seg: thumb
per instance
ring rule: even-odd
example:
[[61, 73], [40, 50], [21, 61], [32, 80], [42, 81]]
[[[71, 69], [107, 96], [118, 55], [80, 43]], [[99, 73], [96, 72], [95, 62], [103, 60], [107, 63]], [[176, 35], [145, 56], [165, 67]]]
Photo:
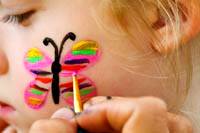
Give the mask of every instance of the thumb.
[[75, 115], [73, 111], [71, 109], [67, 108], [62, 108], [58, 110], [50, 117], [53, 119], [58, 119], [71, 120]]

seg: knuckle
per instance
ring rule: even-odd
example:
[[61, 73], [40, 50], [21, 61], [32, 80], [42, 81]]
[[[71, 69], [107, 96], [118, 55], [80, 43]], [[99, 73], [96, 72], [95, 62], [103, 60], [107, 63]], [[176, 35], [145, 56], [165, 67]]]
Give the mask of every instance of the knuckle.
[[185, 126], [185, 130], [186, 132], [184, 133], [193, 133], [193, 129], [192, 124], [189, 124]]
[[166, 104], [162, 99], [154, 97], [145, 97], [139, 100], [142, 100], [139, 102], [139, 106], [140, 108], [144, 108], [157, 110], [160, 111], [158, 110], [162, 111], [160, 110], [165, 111], [167, 111], [167, 105]]
[[186, 128], [187, 133], [193, 133], [193, 126], [191, 122], [189, 120], [187, 124], [186, 123], [187, 130]]
[[151, 121], [156, 120], [157, 122], [157, 120], [161, 122], [163, 122], [167, 121], [167, 108], [165, 102], [158, 98], [150, 97], [145, 97], [144, 99], [143, 97], [139, 103], [138, 101], [138, 105], [136, 109], [137, 114], [136, 112], [138, 118], [144, 119], [145, 116], [145, 119], [151, 119]]
[[193, 133], [193, 126], [190, 120], [185, 116], [176, 114], [168, 113], [168, 126], [171, 132], [176, 133]]
[[137, 103], [136, 108], [131, 117], [130, 121], [136, 125], [137, 129], [135, 129], [137, 133], [137, 131], [146, 132], [148, 131], [154, 133], [165, 133], [169, 131], [168, 129], [167, 122], [167, 109], [166, 105], [164, 101], [158, 98], [152, 97], [143, 97], [138, 99]]
[[193, 133], [193, 128], [192, 124], [186, 117], [180, 116], [178, 117], [181, 117], [179, 121], [180, 122], [179, 126], [180, 130], [181, 133]]

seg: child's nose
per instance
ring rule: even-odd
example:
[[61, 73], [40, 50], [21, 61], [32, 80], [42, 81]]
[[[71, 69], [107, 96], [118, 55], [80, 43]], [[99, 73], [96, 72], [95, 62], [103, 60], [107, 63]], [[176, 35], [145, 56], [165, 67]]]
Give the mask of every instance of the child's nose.
[[9, 64], [8, 66], [8, 61], [6, 56], [4, 52], [0, 49], [0, 75], [6, 74], [8, 72], [8, 68]]

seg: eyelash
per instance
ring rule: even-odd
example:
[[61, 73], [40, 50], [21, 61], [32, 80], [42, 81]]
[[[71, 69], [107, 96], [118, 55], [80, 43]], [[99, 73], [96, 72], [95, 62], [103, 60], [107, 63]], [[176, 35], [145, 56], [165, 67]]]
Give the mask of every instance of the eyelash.
[[5, 23], [15, 23], [19, 24], [23, 22], [31, 17], [35, 11], [29, 11], [27, 12], [22, 14], [12, 15], [8, 15], [6, 16], [1, 20]]

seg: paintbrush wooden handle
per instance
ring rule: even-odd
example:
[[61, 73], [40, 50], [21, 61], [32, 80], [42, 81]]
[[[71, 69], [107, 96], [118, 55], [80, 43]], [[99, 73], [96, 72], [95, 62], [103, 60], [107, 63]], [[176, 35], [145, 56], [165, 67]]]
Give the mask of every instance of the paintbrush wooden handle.
[[74, 75], [72, 76], [73, 80], [73, 91], [74, 105], [74, 109], [75, 113], [79, 113], [83, 111], [83, 109], [81, 99], [79, 87], [79, 85], [76, 75]]

